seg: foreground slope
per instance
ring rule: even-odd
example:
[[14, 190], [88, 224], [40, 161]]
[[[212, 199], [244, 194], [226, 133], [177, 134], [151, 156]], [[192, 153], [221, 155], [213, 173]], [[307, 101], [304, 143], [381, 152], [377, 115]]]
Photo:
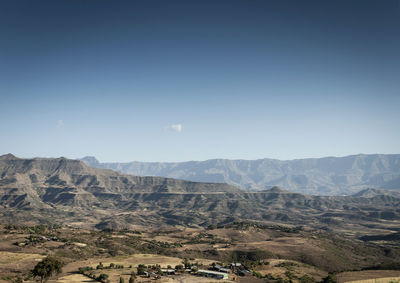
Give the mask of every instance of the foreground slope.
[[212, 160], [171, 163], [153, 162], [105, 163], [101, 163], [93, 157], [86, 157], [81, 159], [90, 166], [100, 168], [115, 170], [124, 173], [145, 176], [159, 176], [204, 182], [218, 182], [231, 184], [250, 190], [262, 190], [275, 186], [279, 186], [291, 191], [319, 195], [348, 195], [369, 187], [378, 187], [388, 189], [400, 189], [400, 154], [394, 154], [390, 155], [376, 154], [367, 155], [362, 154], [343, 157], [332, 157], [289, 160], [284, 161], [272, 159], [244, 160], [212, 159]]
[[[87, 269], [87, 274], [94, 273], [96, 277], [103, 273], [108, 274], [111, 282], [119, 282], [119, 277], [124, 277], [126, 283], [132, 271], [137, 272], [138, 264], [153, 265], [160, 264], [162, 268], [173, 267], [188, 261], [205, 270], [214, 262], [220, 262], [228, 266], [233, 262], [239, 262], [246, 268], [251, 269], [272, 282], [284, 282], [278, 278], [301, 282], [316, 282], [312, 280], [299, 279], [307, 275], [318, 282], [330, 272], [348, 271], [366, 269], [380, 269], [397, 268], [400, 249], [395, 247], [370, 245], [354, 239], [347, 239], [332, 233], [321, 231], [310, 231], [290, 229], [281, 226], [263, 225], [247, 222], [241, 222], [226, 225], [216, 228], [179, 228], [153, 229], [146, 227], [138, 227], [134, 230], [112, 231], [101, 231], [40, 225], [32, 227], [13, 225], [0, 226], [0, 259], [0, 281], [3, 276], [16, 277], [28, 273], [43, 255], [49, 254], [61, 257], [64, 262], [69, 263], [63, 269], [65, 273], [60, 275], [67, 282], [77, 279], [78, 269], [90, 265], [94, 270]], [[163, 273], [161, 282], [197, 282], [193, 275], [166, 276]], [[400, 275], [399, 271], [381, 272], [371, 278]], [[124, 268], [96, 268], [100, 261], [104, 267], [111, 265], [124, 265]], [[237, 282], [267, 282], [263, 280], [258, 281], [253, 277], [245, 277], [253, 280], [247, 281], [241, 276]], [[148, 281], [139, 277], [136, 282]], [[168, 281], [174, 277], [177, 281]], [[211, 280], [202, 280], [203, 283]], [[205, 265], [200, 267], [199, 263]]]
[[141, 177], [122, 174], [109, 170], [91, 168], [80, 161], [62, 158], [52, 159], [21, 159], [10, 155], [0, 156], [0, 214], [2, 222], [23, 221], [61, 222], [81, 226], [95, 226], [99, 228], [122, 228], [134, 225], [151, 225], [155, 226], [176, 225], [199, 227], [214, 224], [222, 224], [245, 220], [253, 220], [268, 223], [282, 223], [350, 233], [361, 236], [370, 232], [377, 233], [396, 233], [400, 224], [400, 196], [395, 192], [375, 190], [365, 191], [365, 195], [327, 197], [306, 195], [285, 191], [278, 188], [257, 192], [243, 191], [229, 185], [218, 183], [200, 183], [157, 177]]

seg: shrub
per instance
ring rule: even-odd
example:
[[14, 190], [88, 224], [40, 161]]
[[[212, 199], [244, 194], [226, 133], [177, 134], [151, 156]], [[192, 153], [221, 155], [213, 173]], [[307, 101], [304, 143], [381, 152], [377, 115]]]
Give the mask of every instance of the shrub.
[[314, 283], [316, 282], [314, 278], [307, 275], [305, 275], [299, 278], [299, 283]]
[[107, 274], [101, 273], [103, 274], [100, 274], [97, 278], [97, 280], [102, 282], [106, 281], [109, 277], [109, 275]]
[[322, 282], [325, 283], [336, 283], [336, 280], [335, 280], [333, 275], [331, 274], [328, 275], [328, 276], [324, 278]]
[[96, 267], [96, 269], [103, 269], [104, 267], [102, 263], [103, 262], [99, 262], [99, 263]]

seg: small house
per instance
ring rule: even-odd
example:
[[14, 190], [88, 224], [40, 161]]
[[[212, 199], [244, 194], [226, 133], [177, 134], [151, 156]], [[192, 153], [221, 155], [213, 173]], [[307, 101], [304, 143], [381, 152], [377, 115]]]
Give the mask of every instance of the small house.
[[253, 274], [248, 270], [240, 270], [238, 274], [241, 276], [250, 276]]
[[175, 275], [176, 274], [176, 270], [174, 269], [161, 269], [161, 273], [162, 272], [165, 274], [171, 275]]
[[197, 274], [208, 277], [216, 279], [228, 279], [228, 274], [226, 273], [219, 272], [215, 271], [205, 270], [198, 270]]

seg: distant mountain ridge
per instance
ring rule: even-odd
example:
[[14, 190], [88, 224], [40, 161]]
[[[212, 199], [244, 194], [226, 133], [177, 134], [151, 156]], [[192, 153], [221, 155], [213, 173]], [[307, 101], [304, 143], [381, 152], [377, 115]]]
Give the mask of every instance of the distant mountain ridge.
[[202, 183], [159, 177], [144, 177], [122, 174], [111, 170], [88, 167], [83, 161], [61, 158], [44, 158], [24, 159], [9, 155], [0, 156], [0, 223], [20, 223], [33, 222], [70, 224], [84, 227], [113, 228], [133, 227], [134, 225], [157, 226], [201, 226], [206, 227], [211, 224], [221, 224], [248, 220], [272, 223], [284, 223], [294, 225], [304, 225], [321, 229], [346, 229], [364, 231], [372, 229], [398, 231], [398, 221], [400, 221], [400, 194], [396, 191], [391, 191], [376, 189], [367, 189], [354, 196], [314, 196], [291, 192], [275, 187], [268, 190], [253, 192], [245, 191], [231, 185], [220, 183]]
[[122, 173], [143, 176], [160, 176], [200, 182], [211, 182], [226, 183], [237, 186], [247, 190], [256, 191], [263, 190], [277, 185], [290, 191], [318, 195], [349, 195], [370, 187], [396, 190], [400, 190], [400, 154], [360, 154], [342, 157], [331, 157], [288, 160], [265, 159], [253, 160], [239, 160], [217, 159], [202, 161], [174, 162], [140, 162], [136, 161], [125, 163], [101, 163], [94, 157], [85, 157], [81, 159], [88, 165], [96, 168], [111, 169]]

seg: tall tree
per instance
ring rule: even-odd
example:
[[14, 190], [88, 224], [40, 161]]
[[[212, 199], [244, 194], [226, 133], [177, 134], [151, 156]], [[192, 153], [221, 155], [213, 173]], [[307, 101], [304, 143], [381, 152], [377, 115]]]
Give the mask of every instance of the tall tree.
[[63, 262], [53, 257], [48, 256], [36, 265], [32, 271], [31, 271], [34, 277], [38, 277], [40, 278], [40, 282], [43, 283], [47, 281], [50, 277], [56, 273], [58, 274], [62, 272], [62, 270]]

